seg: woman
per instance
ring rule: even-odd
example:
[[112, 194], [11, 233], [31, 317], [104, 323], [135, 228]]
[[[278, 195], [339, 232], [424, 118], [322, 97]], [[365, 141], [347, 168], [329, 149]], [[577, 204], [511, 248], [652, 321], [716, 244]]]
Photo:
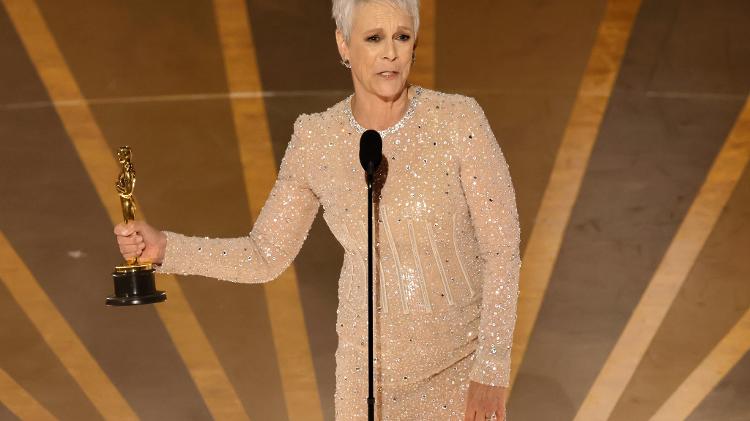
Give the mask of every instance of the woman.
[[509, 384], [510, 357], [518, 291], [520, 233], [515, 198], [508, 167], [482, 109], [473, 98], [442, 93], [412, 85], [406, 80], [415, 57], [418, 23], [418, 0], [334, 0], [335, 36], [343, 64], [351, 70], [355, 93], [322, 112], [298, 117], [275, 184], [248, 237], [211, 239], [158, 231], [141, 221], [115, 227], [123, 257], [138, 256], [160, 264], [159, 272], [203, 275], [239, 283], [264, 283], [277, 277], [295, 259], [321, 203], [328, 226], [346, 251], [338, 285], [339, 304], [337, 328], [335, 419], [366, 419], [367, 408], [366, 187], [358, 156], [360, 134], [367, 128], [378, 130], [383, 138], [383, 161], [378, 171], [376, 201], [374, 286], [376, 298], [375, 355], [376, 413], [381, 420], [466, 420], [505, 419], [506, 388]]

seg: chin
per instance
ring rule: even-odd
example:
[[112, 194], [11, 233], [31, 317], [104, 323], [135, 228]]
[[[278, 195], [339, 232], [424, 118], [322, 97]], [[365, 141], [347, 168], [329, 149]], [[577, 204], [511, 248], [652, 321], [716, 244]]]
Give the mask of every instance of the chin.
[[390, 98], [399, 95], [406, 86], [406, 80], [400, 79], [389, 80], [385, 80], [375, 81], [372, 86], [373, 86], [374, 90], [378, 96]]

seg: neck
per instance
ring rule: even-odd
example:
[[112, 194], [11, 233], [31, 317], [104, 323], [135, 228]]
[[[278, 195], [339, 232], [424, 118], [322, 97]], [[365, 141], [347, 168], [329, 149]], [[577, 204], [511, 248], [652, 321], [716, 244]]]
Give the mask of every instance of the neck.
[[352, 112], [355, 118], [363, 127], [380, 131], [389, 128], [398, 122], [406, 112], [409, 104], [409, 84], [406, 84], [402, 90], [396, 95], [388, 99], [355, 87], [355, 93], [351, 101]]

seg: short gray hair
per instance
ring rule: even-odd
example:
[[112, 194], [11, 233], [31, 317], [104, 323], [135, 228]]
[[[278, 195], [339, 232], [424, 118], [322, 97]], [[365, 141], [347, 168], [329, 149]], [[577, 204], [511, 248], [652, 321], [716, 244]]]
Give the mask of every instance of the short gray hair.
[[[336, 27], [342, 32], [347, 43], [350, 41], [354, 7], [360, 4], [376, 0], [333, 0], [332, 12], [332, 16], [336, 23]], [[414, 30], [414, 37], [418, 33], [419, 25], [419, 0], [382, 0], [398, 7], [410, 14], [413, 20]]]

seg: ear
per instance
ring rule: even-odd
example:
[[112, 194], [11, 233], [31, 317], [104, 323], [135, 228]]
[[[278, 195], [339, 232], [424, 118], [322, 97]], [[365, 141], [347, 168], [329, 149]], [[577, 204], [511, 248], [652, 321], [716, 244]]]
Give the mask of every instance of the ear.
[[345, 40], [343, 34], [339, 29], [335, 29], [335, 36], [338, 50], [340, 55], [342, 59], [349, 59], [349, 50]]

